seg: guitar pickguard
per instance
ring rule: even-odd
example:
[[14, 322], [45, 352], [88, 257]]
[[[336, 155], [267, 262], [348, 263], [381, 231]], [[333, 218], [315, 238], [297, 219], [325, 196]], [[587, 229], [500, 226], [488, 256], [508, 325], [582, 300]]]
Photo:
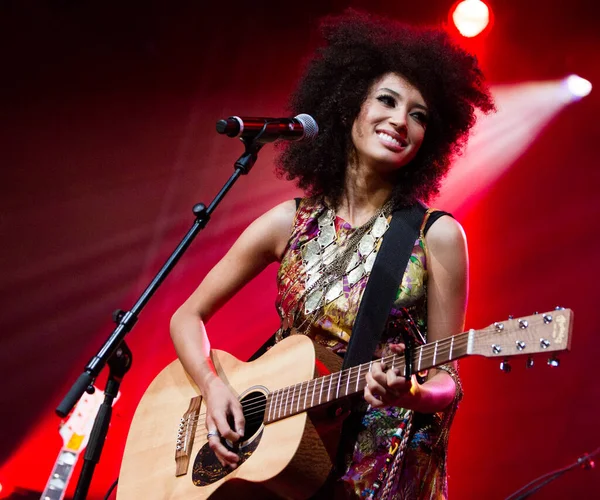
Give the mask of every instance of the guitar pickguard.
[[[237, 454], [239, 458], [238, 467], [242, 465], [253, 453], [259, 445], [263, 431], [264, 412], [266, 405], [268, 390], [265, 386], [253, 386], [244, 392], [240, 397], [240, 401], [246, 422], [245, 429], [245, 434], [242, 438], [239, 446], [235, 446], [225, 439], [221, 441], [227, 449]], [[221, 465], [207, 443], [197, 452], [192, 471], [192, 481], [195, 486], [205, 486], [213, 483], [228, 475], [232, 470]]]
[[[233, 471], [230, 468], [222, 466], [207, 443], [199, 450], [195, 459], [192, 472], [192, 481], [195, 486], [205, 486], [213, 483], [221, 479]], [[225, 440], [223, 442], [227, 449], [237, 454], [239, 458], [238, 467], [242, 465], [252, 454], [257, 449], [262, 433], [262, 429], [259, 434], [255, 436], [253, 440], [238, 449], [232, 448]]]

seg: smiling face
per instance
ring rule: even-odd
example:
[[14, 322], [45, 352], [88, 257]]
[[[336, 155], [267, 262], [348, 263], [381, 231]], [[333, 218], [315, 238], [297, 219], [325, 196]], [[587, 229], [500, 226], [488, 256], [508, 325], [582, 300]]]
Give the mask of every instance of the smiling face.
[[407, 164], [415, 157], [423, 142], [428, 114], [427, 106], [419, 90], [398, 74], [389, 73], [376, 80], [371, 86], [359, 113], [353, 124], [351, 135], [359, 165], [364, 165], [382, 172], [390, 172]]

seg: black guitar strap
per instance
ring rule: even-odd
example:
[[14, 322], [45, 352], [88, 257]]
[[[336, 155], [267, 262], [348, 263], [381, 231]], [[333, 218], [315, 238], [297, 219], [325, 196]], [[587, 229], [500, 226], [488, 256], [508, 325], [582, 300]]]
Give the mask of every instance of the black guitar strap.
[[[364, 292], [343, 364], [343, 369], [370, 361], [382, 334], [415, 243], [417, 239], [426, 210], [419, 202], [414, 205], [394, 211], [389, 227], [384, 237]], [[451, 214], [441, 211], [431, 213], [424, 229], [424, 234], [439, 217]], [[248, 361], [255, 360], [274, 344], [274, 334]], [[296, 197], [296, 209], [301, 199]]]
[[343, 364], [343, 369], [370, 361], [384, 329], [415, 242], [418, 238], [420, 229], [426, 210], [419, 202], [412, 206], [394, 211], [389, 227], [385, 234], [372, 269], [360, 304], [359, 309]]

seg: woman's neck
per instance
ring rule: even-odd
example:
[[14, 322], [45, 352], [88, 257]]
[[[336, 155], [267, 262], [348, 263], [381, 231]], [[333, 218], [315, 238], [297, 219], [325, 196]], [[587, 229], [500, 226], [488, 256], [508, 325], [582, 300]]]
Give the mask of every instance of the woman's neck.
[[353, 166], [349, 165], [346, 171], [344, 191], [341, 199], [336, 211], [338, 215], [355, 227], [360, 226], [369, 220], [385, 203], [389, 198], [392, 192], [394, 185], [390, 179], [382, 177], [378, 172], [358, 166]]

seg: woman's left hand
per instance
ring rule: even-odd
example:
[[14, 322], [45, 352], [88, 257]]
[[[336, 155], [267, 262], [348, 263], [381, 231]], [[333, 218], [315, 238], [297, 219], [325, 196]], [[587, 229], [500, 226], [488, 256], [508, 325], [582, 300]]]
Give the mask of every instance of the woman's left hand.
[[[366, 385], [364, 391], [364, 398], [372, 407], [393, 406], [397, 406], [409, 409], [414, 409], [418, 405], [420, 398], [420, 387], [414, 374], [409, 381], [404, 376], [400, 374], [400, 370], [387, 365], [383, 360], [372, 363], [371, 371], [366, 376]], [[405, 348], [404, 344], [394, 344], [389, 346], [394, 354], [402, 354]]]

